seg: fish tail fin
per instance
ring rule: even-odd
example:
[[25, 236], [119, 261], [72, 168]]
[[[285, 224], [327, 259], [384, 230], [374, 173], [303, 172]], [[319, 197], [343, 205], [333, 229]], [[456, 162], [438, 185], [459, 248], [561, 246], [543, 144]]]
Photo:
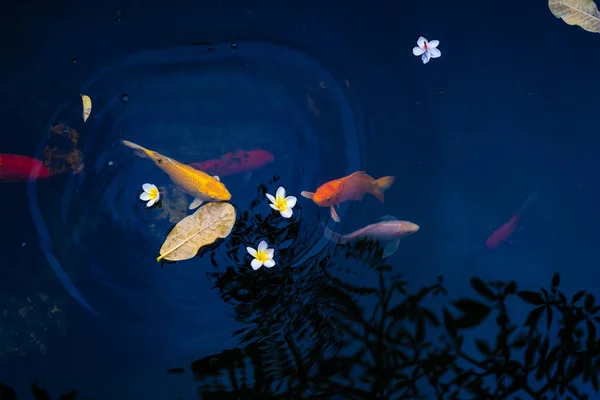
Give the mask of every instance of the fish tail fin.
[[539, 191], [536, 187], [530, 194], [521, 207], [517, 212], [521, 212], [536, 202], [539, 196]]
[[121, 143], [127, 147], [133, 149], [136, 155], [137, 155], [142, 158], [151, 158], [149, 155], [150, 151], [141, 146], [129, 141], [125, 140], [120, 140]]
[[395, 176], [386, 176], [376, 180], [374, 184], [373, 194], [380, 202], [384, 203], [384, 191], [390, 188], [393, 184], [395, 180]]
[[339, 234], [334, 232], [321, 222], [324, 228], [324, 235], [327, 240], [332, 241], [335, 243], [339, 244], [344, 243], [343, 236]]

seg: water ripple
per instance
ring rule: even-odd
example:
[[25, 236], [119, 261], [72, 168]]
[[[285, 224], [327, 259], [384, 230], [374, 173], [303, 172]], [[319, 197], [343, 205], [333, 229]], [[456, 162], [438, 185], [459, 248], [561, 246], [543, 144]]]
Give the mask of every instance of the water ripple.
[[[248, 41], [233, 49], [227, 44], [213, 47], [216, 51], [207, 52], [196, 46], [138, 53], [103, 69], [82, 85], [81, 92], [92, 97], [93, 109], [87, 124], [83, 125], [78, 93], [59, 107], [50, 120], [47, 129], [60, 121], [78, 130], [85, 164], [84, 172], [78, 175], [57, 177], [48, 185], [30, 184], [28, 190], [30, 207], [46, 258], [68, 293], [90, 312], [121, 320], [133, 315], [144, 315], [129, 323], [156, 327], [169, 314], [170, 329], [177, 325], [181, 330], [200, 323], [199, 314], [205, 324], [217, 323], [219, 309], [208, 305], [197, 295], [199, 282], [206, 270], [207, 261], [198, 258], [161, 269], [153, 258], [173, 223], [156, 217], [165, 209], [147, 210], [138, 198], [143, 183], [150, 182], [160, 187], [172, 188], [169, 178], [151, 162], [137, 157], [118, 142], [127, 139], [186, 163], [218, 158], [227, 152], [239, 149], [265, 149], [275, 155], [275, 162], [256, 172], [248, 185], [236, 176], [223, 178], [232, 193], [232, 201], [240, 214], [254, 197], [258, 185], [278, 174], [289, 193], [298, 194], [302, 190], [313, 190], [325, 181], [360, 170], [361, 142], [368, 127], [345, 82], [305, 54], [289, 47]], [[327, 243], [316, 239], [310, 251], [302, 255], [291, 267], [318, 253]], [[328, 212], [307, 201], [304, 206], [326, 217]], [[38, 147], [38, 157], [42, 154], [46, 138], [45, 133]], [[342, 217], [347, 207], [343, 204], [339, 212]], [[144, 311], [151, 307], [152, 317]], [[86, 296], [74, 285], [75, 280]], [[92, 307], [86, 298], [94, 299]], [[121, 101], [126, 93], [128, 101]]]

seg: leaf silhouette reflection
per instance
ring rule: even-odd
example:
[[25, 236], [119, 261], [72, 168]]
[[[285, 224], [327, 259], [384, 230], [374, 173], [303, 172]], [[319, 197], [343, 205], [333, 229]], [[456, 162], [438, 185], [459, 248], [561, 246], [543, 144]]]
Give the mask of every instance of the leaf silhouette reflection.
[[[560, 289], [560, 275], [554, 274], [548, 287], [538, 291], [522, 288], [514, 281], [485, 281], [477, 277], [470, 278], [472, 293], [454, 297], [447, 291], [442, 276], [416, 290], [381, 257], [381, 249], [376, 243], [362, 242], [341, 246], [332, 245], [312, 255], [311, 248], [321, 235], [319, 229], [304, 223], [300, 204], [293, 219], [284, 220], [273, 213], [264, 217], [264, 194], [273, 189], [262, 184], [248, 211], [242, 212], [228, 241], [223, 242], [227, 256], [223, 258], [214, 249], [204, 255], [218, 268], [208, 274], [223, 301], [234, 307], [236, 320], [246, 325], [235, 333], [240, 342], [239, 347], [193, 361], [189, 367], [198, 386], [199, 399], [216, 399], [496, 399], [589, 398], [590, 392], [599, 392], [600, 346], [597, 337], [600, 307], [592, 294], [580, 290], [569, 299]], [[278, 268], [253, 271], [244, 258], [245, 245], [263, 240], [278, 244]], [[335, 271], [345, 270], [348, 262], [370, 277], [353, 283]], [[182, 366], [168, 366], [167, 373], [184, 373]], [[519, 310], [527, 311], [524, 319], [514, 313]], [[288, 267], [303, 256], [304, 263]], [[443, 304], [439, 309], [430, 304]]]

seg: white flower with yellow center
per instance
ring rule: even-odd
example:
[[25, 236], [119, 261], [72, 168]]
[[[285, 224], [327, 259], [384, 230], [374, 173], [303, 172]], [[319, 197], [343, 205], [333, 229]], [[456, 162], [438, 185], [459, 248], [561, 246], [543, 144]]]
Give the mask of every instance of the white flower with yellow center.
[[273, 259], [274, 249], [269, 249], [266, 241], [262, 240], [259, 244], [257, 249], [252, 248], [248, 246], [246, 249], [250, 255], [254, 258], [251, 263], [253, 270], [257, 270], [263, 266], [270, 268], [276, 265], [275, 261]]
[[277, 211], [279, 211], [282, 217], [286, 218], [290, 218], [293, 214], [292, 208], [297, 204], [297, 198], [294, 196], [286, 196], [286, 192], [283, 187], [279, 187], [277, 191], [275, 197], [267, 193], [266, 196], [271, 202], [270, 207]]
[[147, 201], [146, 207], [150, 207], [160, 200], [160, 193], [157, 187], [152, 184], [146, 183], [142, 185], [143, 193], [139, 196], [140, 200]]

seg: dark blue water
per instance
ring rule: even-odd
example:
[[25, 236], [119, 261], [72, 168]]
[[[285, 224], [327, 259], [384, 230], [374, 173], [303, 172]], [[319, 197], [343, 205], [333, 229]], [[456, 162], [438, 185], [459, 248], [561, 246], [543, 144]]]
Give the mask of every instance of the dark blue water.
[[[452, 398], [452, 390], [468, 398], [536, 398], [553, 390], [550, 384], [518, 381], [514, 375], [533, 373], [525, 360], [547, 334], [556, 354], [536, 356], [533, 368], [551, 364], [547, 382], [562, 382], [557, 395], [593, 393], [597, 361], [594, 321], [597, 273], [599, 136], [597, 127], [596, 35], [555, 18], [545, 2], [503, 4], [428, 2], [327, 5], [317, 2], [244, 4], [225, 0], [201, 5], [191, 2], [13, 3], [0, 6], [0, 39], [2, 54], [0, 153], [20, 154], [44, 160], [55, 137], [48, 132], [57, 125], [75, 129], [83, 166], [35, 182], [0, 182], [4, 220], [0, 277], [0, 382], [15, 388], [20, 398], [30, 398], [32, 381], [55, 397], [72, 389], [95, 398], [127, 399], [226, 398], [219, 390], [233, 392], [234, 398], [414, 398]], [[275, 161], [247, 175], [221, 177], [231, 193], [238, 220], [230, 236], [189, 260], [161, 265], [155, 260], [168, 232], [188, 211], [190, 196], [178, 192], [166, 174], [119, 143], [123, 138], [187, 164], [217, 158], [230, 151], [260, 149], [272, 152]], [[373, 196], [339, 206], [340, 224], [329, 219], [329, 210], [299, 195], [326, 182], [362, 170], [376, 178], [388, 175], [397, 177], [381, 205]], [[401, 241], [398, 251], [386, 260], [363, 251], [372, 241], [337, 247], [322, 237], [324, 224], [347, 233], [376, 222], [386, 214], [419, 224], [419, 232]], [[532, 193], [536, 199], [524, 210], [515, 233], [492, 251], [484, 245], [491, 233], [513, 216]], [[280, 185], [299, 199], [292, 218], [286, 221], [270, 209], [264, 192], [274, 194]], [[276, 267], [253, 271], [245, 248], [265, 239], [275, 250]], [[464, 341], [458, 348], [448, 313], [460, 315], [452, 302], [466, 298], [486, 304], [483, 318], [477, 305], [460, 303], [475, 322], [458, 330]], [[440, 40], [441, 57], [424, 64], [410, 52], [420, 36]], [[526, 345], [512, 348], [495, 340], [502, 330], [495, 317], [505, 309], [515, 327], [509, 343], [523, 331]], [[164, 189], [162, 208], [146, 209], [138, 197], [146, 181]], [[496, 282], [509, 299], [484, 299], [472, 278]], [[524, 324], [532, 308], [549, 304], [553, 312], [550, 328], [547, 310], [531, 332]], [[548, 290], [549, 300], [514, 295], [505, 285], [512, 280], [524, 291]], [[569, 331], [558, 338], [561, 318], [574, 317], [582, 332]], [[80, 93], [93, 98], [92, 115], [82, 123]], [[442, 280], [445, 294], [410, 297]], [[434, 366], [446, 362], [456, 367], [438, 383]], [[562, 302], [558, 289], [568, 297], [584, 289], [579, 307]], [[450, 381], [461, 374], [458, 368], [471, 369], [471, 386]], [[423, 325], [423, 307], [441, 323]], [[513, 391], [502, 389], [502, 379], [520, 382]], [[483, 354], [480, 339], [488, 341], [496, 355]], [[560, 288], [550, 288], [553, 274], [560, 274]], [[510, 359], [519, 361], [518, 373], [508, 367]], [[504, 376], [492, 369], [494, 356]], [[418, 384], [408, 389], [407, 376]], [[177, 366], [183, 373], [166, 373]]]

